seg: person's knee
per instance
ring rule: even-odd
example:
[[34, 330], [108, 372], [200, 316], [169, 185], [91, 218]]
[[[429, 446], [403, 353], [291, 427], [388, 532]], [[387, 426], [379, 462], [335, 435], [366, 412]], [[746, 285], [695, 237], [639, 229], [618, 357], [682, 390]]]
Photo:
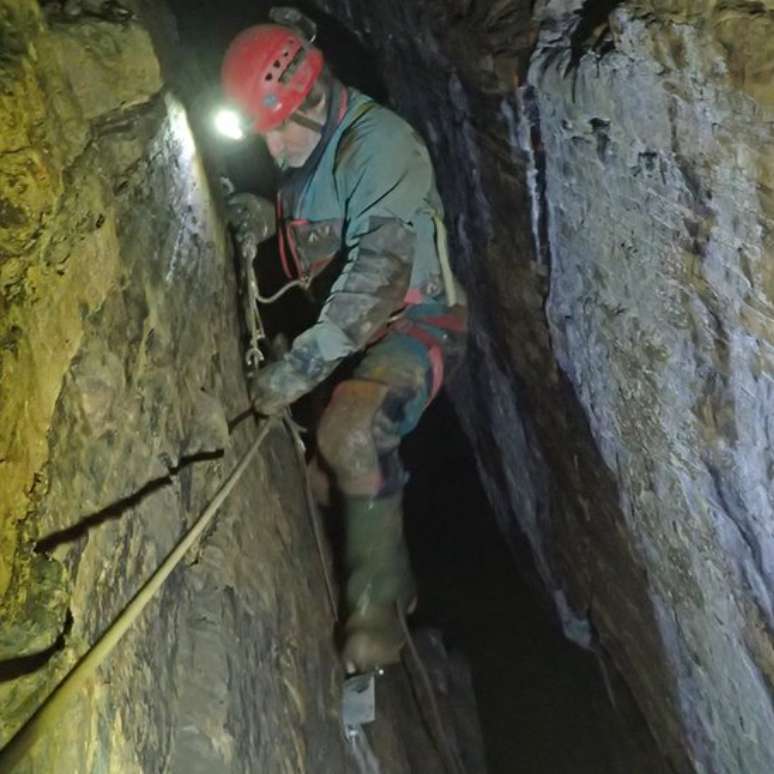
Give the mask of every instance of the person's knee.
[[348, 380], [338, 385], [320, 421], [317, 439], [318, 449], [324, 461], [333, 472], [340, 488], [346, 491], [364, 488], [363, 494], [371, 492], [379, 483], [376, 479], [380, 477], [379, 457], [374, 438], [374, 419], [386, 396], [387, 388], [379, 383], [363, 380]]

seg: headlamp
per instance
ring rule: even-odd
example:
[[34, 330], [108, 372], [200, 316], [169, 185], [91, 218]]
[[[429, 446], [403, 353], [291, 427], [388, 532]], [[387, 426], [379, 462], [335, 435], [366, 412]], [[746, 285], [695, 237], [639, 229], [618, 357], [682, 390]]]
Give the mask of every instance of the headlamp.
[[216, 113], [214, 121], [217, 131], [222, 135], [233, 140], [240, 140], [244, 139], [247, 133], [245, 128], [246, 123], [240, 113], [233, 109], [223, 108]]

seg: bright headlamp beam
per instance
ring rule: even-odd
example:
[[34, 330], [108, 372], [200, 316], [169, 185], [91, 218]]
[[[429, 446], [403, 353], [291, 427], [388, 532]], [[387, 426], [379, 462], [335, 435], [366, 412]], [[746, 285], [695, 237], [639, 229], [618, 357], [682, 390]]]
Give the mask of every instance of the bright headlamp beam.
[[220, 134], [230, 139], [237, 140], [243, 139], [245, 135], [239, 114], [232, 110], [223, 109], [218, 112], [215, 117], [215, 124], [216, 128]]

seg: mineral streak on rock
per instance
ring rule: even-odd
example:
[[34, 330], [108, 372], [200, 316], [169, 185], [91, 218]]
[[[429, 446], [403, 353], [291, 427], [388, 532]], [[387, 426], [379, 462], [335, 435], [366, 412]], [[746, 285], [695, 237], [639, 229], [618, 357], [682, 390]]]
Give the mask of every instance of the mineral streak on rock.
[[[411, 10], [399, 4], [328, 1], [322, 5], [370, 36], [367, 43], [379, 52], [394, 102], [424, 132], [436, 159], [458, 271], [471, 289], [470, 377], [457, 387], [458, 401], [505, 535], [525, 532], [567, 635], [601, 650], [629, 683], [662, 749], [678, 771], [773, 772], [774, 517], [772, 509], [774, 316], [772, 311], [774, 128], [774, 2], [638, 2], [433, 2]], [[521, 148], [514, 153], [514, 124], [520, 126]]]

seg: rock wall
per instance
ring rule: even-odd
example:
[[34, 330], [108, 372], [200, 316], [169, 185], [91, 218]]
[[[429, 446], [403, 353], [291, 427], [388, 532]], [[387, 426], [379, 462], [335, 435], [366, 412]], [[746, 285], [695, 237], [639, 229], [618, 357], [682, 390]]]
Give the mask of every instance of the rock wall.
[[[471, 292], [473, 328], [468, 369], [455, 390], [492, 501], [515, 548], [526, 534], [544, 585], [567, 634], [624, 676], [675, 771], [768, 773], [774, 769], [773, 550], [771, 412], [773, 171], [772, 3], [598, 3], [437, 0], [422, 4], [326, 2], [378, 54], [396, 103], [428, 139], [435, 156], [459, 272]], [[253, 423], [228, 424], [245, 406], [233, 270], [219, 214], [182, 106], [166, 86], [144, 24], [116, 24], [91, 16], [67, 22], [29, 0], [0, 0], [0, 652], [0, 744], [8, 739], [135, 591], [206, 502], [255, 434]], [[203, 541], [61, 723], [37, 746], [27, 771], [355, 771], [338, 724], [339, 678], [317, 560], [302, 501], [300, 472], [286, 437], [276, 432]], [[426, 734], [401, 750], [414, 723], [396, 714], [372, 738], [396, 770], [439, 767]], [[399, 682], [387, 692], [404, 711], [409, 688]]]
[[[80, 694], [41, 732], [21, 763], [10, 768], [2, 748], [131, 599], [211, 499], [258, 432], [245, 389], [234, 262], [221, 213], [185, 109], [169, 83], [190, 82], [187, 56], [176, 46], [174, 24], [160, 4], [136, 3], [133, 17], [117, 23], [100, 16], [92, 2], [80, 15], [65, 14], [60, 3], [0, 0], [0, 517], [0, 769], [11, 772], [186, 772], [317, 772], [442, 771], [443, 764], [422, 703], [413, 692], [419, 678], [408, 670], [394, 669], [378, 690], [378, 722], [355, 742], [345, 738], [340, 717], [342, 670], [335, 650], [334, 625], [306, 503], [304, 471], [285, 429], [275, 428], [204, 536]], [[441, 711], [458, 754], [475, 761], [482, 755], [467, 672], [431, 637], [424, 635], [426, 665], [439, 684]], [[453, 725], [466, 713], [464, 742], [458, 745]]]
[[[247, 406], [239, 343], [236, 284], [224, 229], [181, 104], [165, 87], [148, 33], [138, 21], [118, 25], [89, 16], [70, 21], [41, 15], [36, 2], [0, 2], [0, 428], [0, 746], [5, 743], [61, 677], [113, 619], [196, 517], [256, 434], [252, 419], [229, 430], [229, 422]], [[277, 430], [237, 487], [199, 548], [190, 555], [62, 719], [45, 733], [19, 771], [134, 772], [352, 771], [339, 721], [340, 677], [320, 570], [304, 503], [301, 471], [288, 439]]]
[[594, 650], [628, 682], [672, 768], [684, 772], [768, 772], [774, 770], [772, 607], [772, 515], [771, 376], [772, 52], [771, 3], [588, 2], [449, 1], [409, 4], [332, 0], [321, 5], [349, 24], [378, 55], [395, 104], [426, 137], [433, 151], [455, 251], [456, 269], [470, 290], [473, 327], [467, 373], [456, 387], [458, 403], [504, 531], [517, 547], [522, 532], [530, 542], [539, 573], [568, 636]]
[[[742, 3], [725, 7], [668, 8], [645, 3], [617, 7], [593, 48], [574, 57], [571, 50], [556, 54], [546, 36], [529, 70], [543, 129], [551, 283], [547, 307], [554, 352], [581, 400], [604, 461], [619, 483], [620, 525], [641, 567], [671, 683], [671, 711], [663, 713], [663, 691], [641, 676], [636, 690], [665, 738], [681, 739], [698, 771], [771, 771], [774, 767], [774, 647], [774, 516], [772, 504], [774, 331], [772, 297], [774, 133], [774, 8]], [[633, 675], [647, 675], [648, 661], [638, 647], [643, 622], [622, 621], [603, 608], [597, 614], [629, 657]]]

